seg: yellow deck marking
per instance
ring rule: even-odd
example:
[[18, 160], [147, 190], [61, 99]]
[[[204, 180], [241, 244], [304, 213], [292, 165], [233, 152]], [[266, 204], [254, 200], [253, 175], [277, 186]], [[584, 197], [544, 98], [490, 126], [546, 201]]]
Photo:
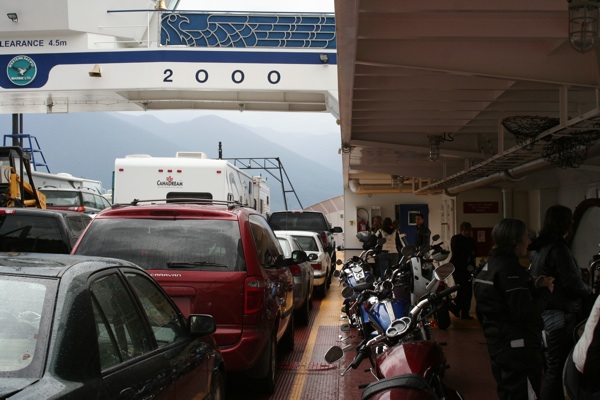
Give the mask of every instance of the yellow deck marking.
[[[290, 399], [295, 400], [301, 400], [302, 393], [304, 388], [307, 376], [309, 372], [308, 368], [313, 352], [318, 332], [320, 326], [334, 326], [340, 323], [341, 291], [334, 278], [326, 296], [321, 302], [319, 311], [313, 323], [312, 327], [299, 367], [296, 371], [290, 394]], [[338, 258], [343, 259], [343, 255], [338, 255]]]

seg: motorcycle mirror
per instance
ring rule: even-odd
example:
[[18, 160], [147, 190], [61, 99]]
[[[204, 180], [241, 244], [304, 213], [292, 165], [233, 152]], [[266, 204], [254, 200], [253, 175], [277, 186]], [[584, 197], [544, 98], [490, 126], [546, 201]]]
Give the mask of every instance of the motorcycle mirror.
[[341, 293], [344, 298], [350, 297], [354, 294], [354, 290], [351, 287], [347, 286], [342, 290], [342, 292]]
[[438, 234], [434, 234], [436, 235], [433, 235], [431, 239], [432, 241], [433, 242], [438, 241], [440, 237], [440, 235]]
[[338, 346], [334, 346], [329, 349], [325, 355], [325, 361], [330, 364], [331, 364], [343, 358], [344, 354], [343, 349]]
[[386, 239], [382, 237], [380, 237], [377, 241], [377, 245], [384, 245], [382, 244], [386, 243]]
[[336, 261], [336, 265], [340, 265], [344, 263], [343, 262], [341, 259], [339, 259]]
[[342, 274], [341, 273], [340, 271], [336, 269], [336, 270], [333, 271], [333, 275], [334, 277], [338, 277]]
[[441, 281], [443, 281], [449, 277], [454, 272], [455, 268], [453, 264], [451, 263], [447, 263], [435, 269], [434, 274], [435, 278]]
[[392, 290], [394, 286], [392, 282], [386, 280], [382, 283], [383, 289], [387, 291]]
[[350, 332], [351, 328], [349, 324], [343, 324], [340, 326], [340, 330], [345, 333]]

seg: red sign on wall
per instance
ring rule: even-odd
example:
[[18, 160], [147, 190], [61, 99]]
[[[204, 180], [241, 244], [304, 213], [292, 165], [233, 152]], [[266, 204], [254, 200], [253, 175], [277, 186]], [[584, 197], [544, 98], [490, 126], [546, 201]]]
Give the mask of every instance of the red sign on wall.
[[499, 206], [498, 202], [463, 202], [463, 213], [498, 213]]

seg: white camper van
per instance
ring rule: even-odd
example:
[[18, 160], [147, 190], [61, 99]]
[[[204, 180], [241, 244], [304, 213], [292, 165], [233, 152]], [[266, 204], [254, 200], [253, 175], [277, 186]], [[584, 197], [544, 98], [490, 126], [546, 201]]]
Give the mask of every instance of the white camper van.
[[254, 178], [226, 160], [209, 159], [205, 153], [199, 152], [177, 152], [175, 157], [154, 157], [144, 154], [132, 154], [115, 160], [113, 199], [115, 203], [129, 203], [136, 199], [141, 200], [163, 200], [171, 198], [190, 198], [234, 201], [257, 209], [262, 204], [268, 204], [270, 200], [268, 187], [265, 180], [261, 178], [254, 184]]

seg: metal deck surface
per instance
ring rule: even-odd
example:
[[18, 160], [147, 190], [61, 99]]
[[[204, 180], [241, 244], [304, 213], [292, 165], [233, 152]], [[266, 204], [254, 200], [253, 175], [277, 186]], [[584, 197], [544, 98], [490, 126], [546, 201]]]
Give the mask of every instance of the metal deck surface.
[[[308, 327], [295, 326], [295, 346], [292, 352], [279, 355], [279, 364], [276, 388], [276, 392], [270, 396], [263, 394], [249, 382], [231, 378], [227, 385], [227, 399], [272, 400], [300, 399], [305, 400], [349, 400], [360, 399], [362, 391], [358, 386], [376, 380], [371, 374], [365, 371], [370, 365], [366, 359], [359, 369], [350, 371], [342, 377], [341, 373], [354, 357], [355, 352], [351, 350], [337, 364], [329, 365], [324, 360], [324, 354], [333, 345], [357, 344], [360, 338], [354, 337], [340, 343], [340, 335], [355, 335], [353, 331], [348, 334], [341, 333], [340, 326], [343, 322], [340, 309], [342, 304], [341, 288], [335, 279], [324, 299], [314, 299]], [[492, 399], [497, 398], [488, 355], [481, 328], [476, 320], [463, 320], [452, 317], [452, 326], [446, 330], [434, 329], [434, 338], [440, 342], [448, 344], [443, 348], [450, 365], [445, 380], [448, 385], [458, 390], [465, 399]]]

